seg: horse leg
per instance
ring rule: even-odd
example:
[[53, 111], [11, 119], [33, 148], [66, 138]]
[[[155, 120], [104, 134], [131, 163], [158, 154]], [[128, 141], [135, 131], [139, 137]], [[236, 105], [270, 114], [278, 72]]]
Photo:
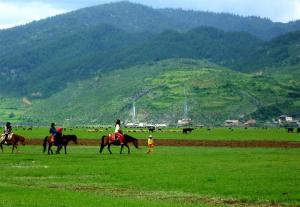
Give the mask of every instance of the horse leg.
[[121, 155], [123, 150], [124, 144], [121, 145], [120, 153]]
[[111, 144], [108, 144], [108, 150], [111, 155], [112, 153], [110, 149]]
[[56, 154], [60, 154], [60, 151], [62, 147], [60, 146], [61, 145], [57, 146]]
[[103, 144], [103, 146], [101, 143], [99, 152], [102, 153], [102, 152], [106, 145]]
[[128, 145], [126, 143], [125, 146], [126, 146], [128, 150], [128, 154], [130, 154], [130, 149]]
[[64, 145], [65, 154], [67, 154], [67, 145]]
[[12, 148], [12, 154], [14, 151], [15, 145], [13, 143]]
[[0, 143], [0, 147], [2, 152], [3, 152], [3, 148], [2, 143]]
[[53, 154], [52, 147], [52, 143], [49, 143], [48, 148], [48, 153], [50, 156], [50, 153]]

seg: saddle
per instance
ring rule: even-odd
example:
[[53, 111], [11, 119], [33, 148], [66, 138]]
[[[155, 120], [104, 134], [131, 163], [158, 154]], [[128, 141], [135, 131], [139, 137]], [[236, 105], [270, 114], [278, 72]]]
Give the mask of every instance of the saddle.
[[118, 142], [123, 143], [124, 143], [124, 137], [123, 137], [118, 133], [111, 133], [113, 134], [109, 134], [109, 142], [112, 143]]

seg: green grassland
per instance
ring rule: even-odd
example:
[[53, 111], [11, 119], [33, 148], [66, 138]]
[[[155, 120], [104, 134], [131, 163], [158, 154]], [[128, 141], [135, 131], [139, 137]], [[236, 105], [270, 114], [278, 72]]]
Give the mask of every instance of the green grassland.
[[[259, 128], [235, 128], [231, 129], [225, 128], [212, 128], [208, 130], [208, 128], [202, 128], [196, 129], [190, 133], [186, 134], [182, 133], [182, 129], [178, 128], [171, 129], [162, 129], [162, 131], [156, 130], [152, 135], [157, 139], [173, 139], [206, 140], [239, 140], [243, 141], [248, 140], [258, 140], [281, 141], [300, 141], [300, 134], [295, 132], [293, 133], [287, 133], [287, 130], [283, 128], [271, 128], [267, 129]], [[79, 139], [99, 139], [103, 136], [113, 132], [112, 128], [105, 129], [101, 129], [97, 132], [89, 132], [90, 128], [66, 128], [63, 134], [75, 134]], [[49, 128], [45, 127], [33, 127], [33, 130], [27, 130], [27, 128], [15, 128], [14, 133], [22, 135], [27, 138], [32, 139], [41, 139], [49, 134]], [[150, 134], [147, 129], [133, 129], [125, 128], [124, 131], [126, 133], [140, 139], [147, 139]]]
[[23, 121], [25, 117], [24, 116], [28, 107], [26, 107], [23, 103], [22, 105], [22, 100], [17, 98], [13, 98], [3, 97], [0, 95], [0, 115], [1, 119], [0, 122], [5, 120], [7, 121], [14, 122], [18, 122], [23, 119]]
[[106, 152], [100, 156], [97, 147], [70, 147], [68, 155], [57, 155], [49, 156], [41, 153], [41, 147], [21, 146], [19, 154], [11, 154], [7, 147], [4, 152], [0, 154], [1, 179], [0, 186], [0, 206], [55, 206], [59, 207], [66, 206], [197, 206], [269, 206], [273, 205], [300, 206], [300, 163], [299, 159], [300, 153], [299, 149], [249, 149], [174, 147], [156, 147], [153, 154], [146, 154], [146, 148], [134, 149], [130, 155], [118, 155], [119, 147], [113, 147], [114, 154], [110, 155]]

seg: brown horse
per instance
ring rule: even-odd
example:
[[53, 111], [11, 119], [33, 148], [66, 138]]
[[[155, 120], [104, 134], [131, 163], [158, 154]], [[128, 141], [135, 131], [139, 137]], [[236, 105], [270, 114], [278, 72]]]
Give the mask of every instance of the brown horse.
[[112, 153], [110, 149], [110, 146], [113, 145], [121, 146], [120, 154], [122, 154], [123, 148], [125, 146], [126, 146], [128, 150], [128, 154], [130, 153], [130, 149], [128, 145], [128, 143], [132, 143], [135, 147], [136, 148], [138, 148], [138, 141], [137, 139], [130, 136], [126, 134], [124, 136], [124, 140], [125, 138], [124, 144], [121, 145], [119, 141], [117, 140], [113, 142], [111, 142], [109, 136], [102, 136], [100, 144], [100, 153], [102, 153], [103, 149], [107, 146], [108, 146], [108, 150], [111, 155]]
[[0, 147], [3, 153], [3, 145], [12, 145], [12, 153], [13, 153], [15, 148], [16, 150], [19, 142], [23, 145], [25, 145], [25, 138], [22, 136], [16, 134], [12, 134], [12, 135], [11, 139], [7, 140], [7, 143], [5, 143], [5, 140], [2, 140], [0, 143]]
[[53, 145], [56, 145], [57, 147], [56, 154], [59, 154], [61, 149], [62, 149], [62, 146], [64, 146], [65, 154], [67, 154], [67, 146], [69, 142], [69, 141], [73, 141], [76, 145], [77, 143], [77, 136], [75, 135], [62, 135], [61, 139], [61, 143], [55, 143], [55, 141], [51, 139], [50, 140], [50, 136], [46, 136], [44, 139], [43, 144], [43, 152], [45, 152], [48, 144], [48, 154], [53, 154], [53, 153], [52, 149], [51, 149]]

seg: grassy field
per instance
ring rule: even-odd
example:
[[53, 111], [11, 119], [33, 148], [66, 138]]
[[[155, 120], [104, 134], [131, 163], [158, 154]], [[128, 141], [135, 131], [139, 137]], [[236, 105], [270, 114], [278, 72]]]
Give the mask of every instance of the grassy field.
[[131, 155], [118, 155], [119, 147], [113, 147], [113, 156], [106, 152], [100, 156], [97, 147], [70, 147], [68, 155], [57, 155], [49, 156], [41, 153], [41, 147], [25, 146], [20, 146], [20, 154], [11, 154], [8, 148], [0, 155], [1, 178], [0, 187], [0, 206], [54, 206], [58, 207], [67, 206], [198, 206], [257, 206], [262, 205], [269, 206], [273, 205], [300, 206], [300, 149], [247, 149], [175, 147], [157, 147], [152, 155], [147, 155], [145, 147], [138, 150], [133, 149]]
[[[280, 128], [271, 129], [253, 128], [243, 129], [245, 128], [236, 128], [232, 131], [226, 128], [214, 128], [210, 130], [206, 128], [194, 130], [191, 134], [183, 134], [181, 129], [164, 129], [161, 131], [157, 131], [151, 134], [157, 139], [181, 139], [204, 140], [263, 140], [286, 141], [300, 141], [300, 133], [287, 133], [286, 129]], [[87, 132], [91, 129], [81, 128], [73, 128], [71, 132], [70, 129], [64, 130], [64, 134], [76, 134], [79, 139], [100, 139], [102, 136], [112, 132], [112, 128], [107, 131], [105, 129], [98, 132]], [[48, 133], [49, 129], [45, 127], [43, 128], [38, 128], [34, 127], [33, 130], [14, 129], [15, 133], [25, 136], [27, 138], [42, 138], [49, 134]], [[132, 129], [124, 129], [124, 132], [129, 134], [137, 138], [146, 139], [149, 135], [148, 129], [143, 131], [145, 132], [141, 132], [139, 128], [134, 132], [127, 132], [128, 130], [132, 131]]]

